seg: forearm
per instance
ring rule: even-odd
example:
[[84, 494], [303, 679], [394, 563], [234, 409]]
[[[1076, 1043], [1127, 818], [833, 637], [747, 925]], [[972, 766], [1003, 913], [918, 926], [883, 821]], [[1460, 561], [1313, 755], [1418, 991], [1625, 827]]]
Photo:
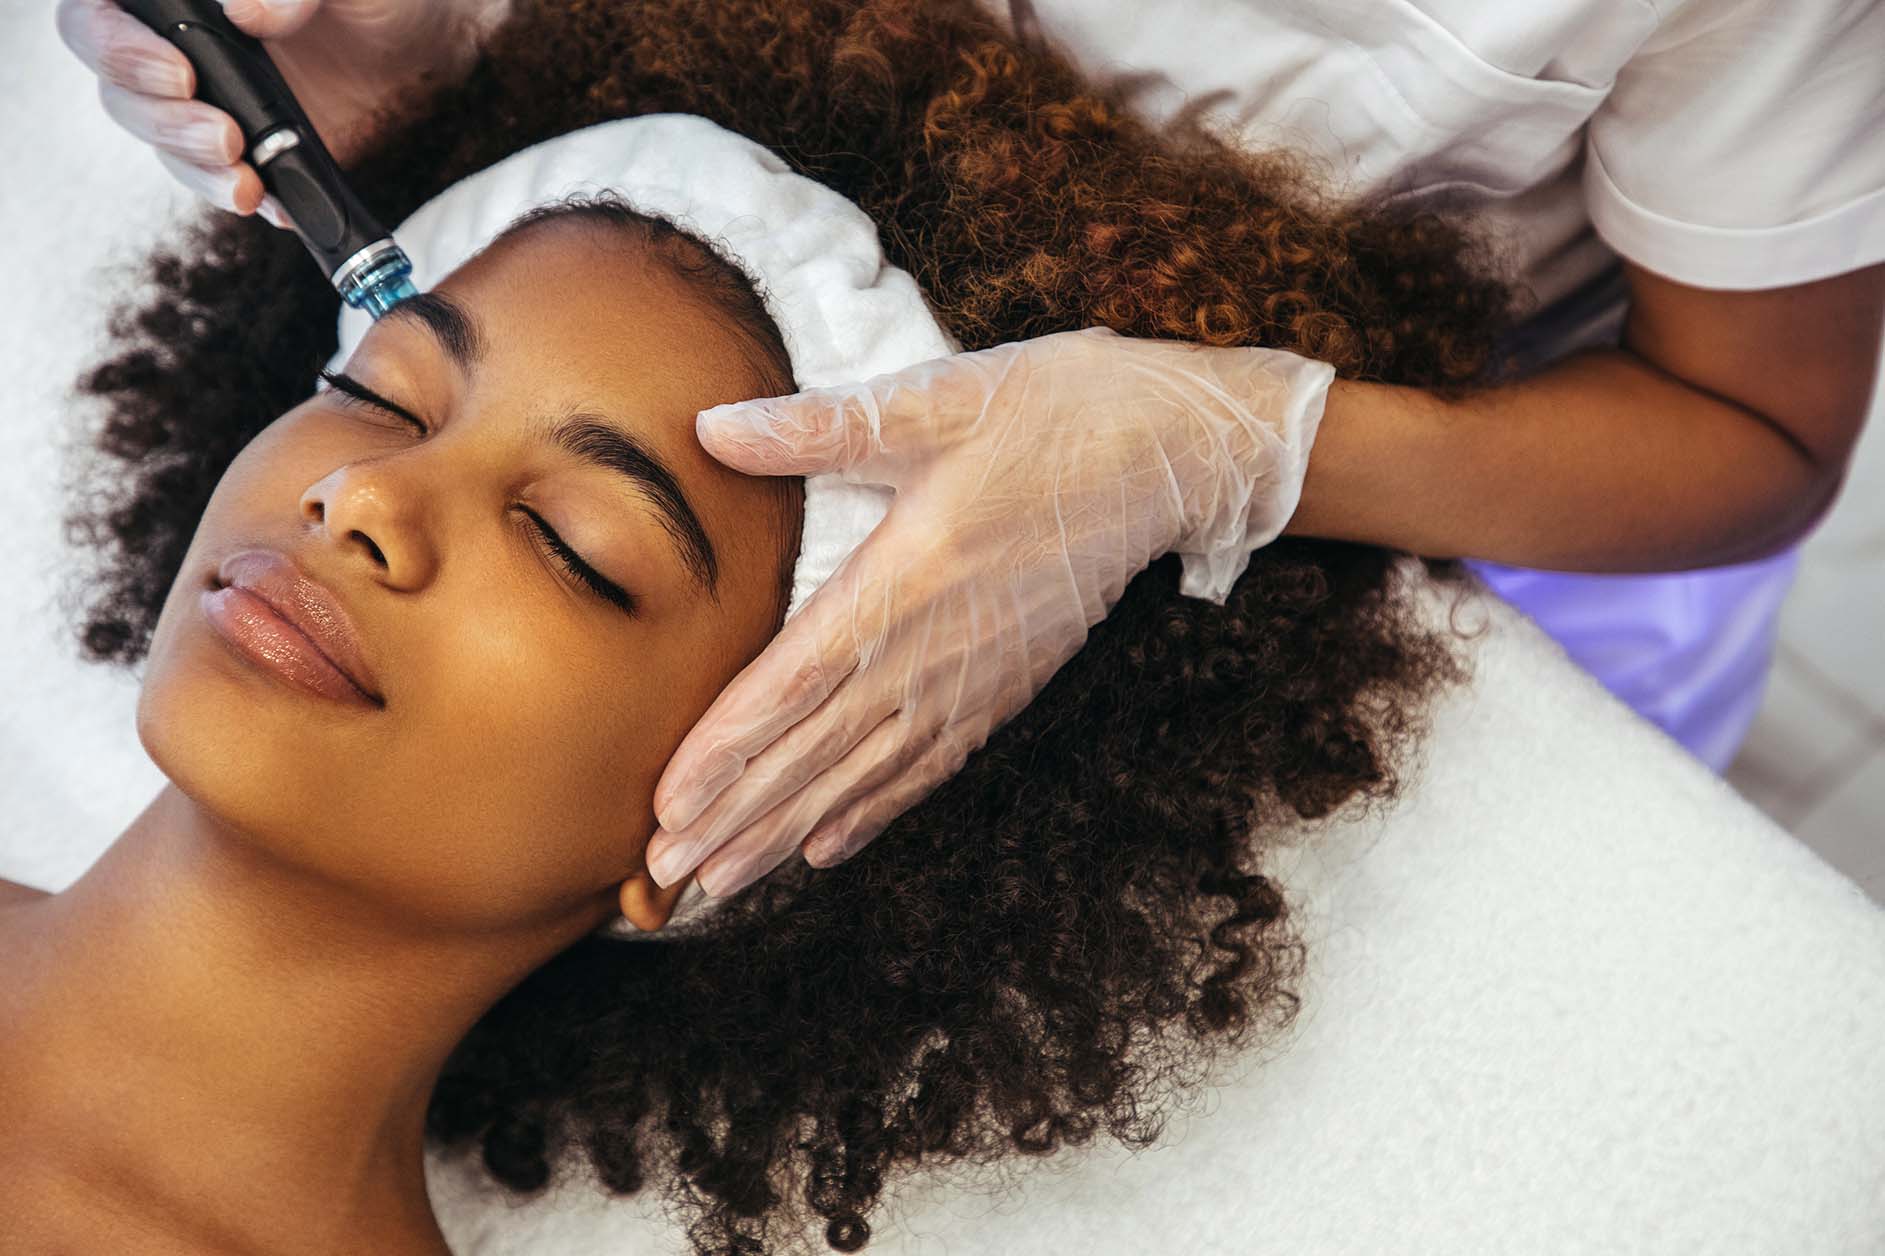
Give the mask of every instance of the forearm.
[[1615, 572], [1676, 570], [1753, 560], [1779, 550], [1813, 524], [1837, 491], [1843, 466], [1815, 456], [1764, 416], [1687, 384], [1626, 349], [1601, 349], [1575, 354], [1527, 378], [1449, 402], [1420, 389], [1339, 380], [1332, 386], [1289, 533], [1378, 544], [1433, 557], [1468, 557], [1546, 569]]

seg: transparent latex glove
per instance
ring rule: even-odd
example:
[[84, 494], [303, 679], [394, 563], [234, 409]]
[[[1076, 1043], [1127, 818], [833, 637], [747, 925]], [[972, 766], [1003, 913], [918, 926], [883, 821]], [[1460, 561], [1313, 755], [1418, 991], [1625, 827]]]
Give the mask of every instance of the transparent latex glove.
[[[222, 0], [226, 14], [237, 28], [266, 41], [267, 51], [336, 160], [346, 165], [369, 139], [372, 115], [421, 82], [449, 82], [469, 72], [482, 38], [508, 12], [509, 0]], [[232, 116], [195, 98], [195, 71], [177, 49], [108, 0], [59, 0], [55, 19], [63, 41], [99, 79], [100, 100], [109, 115], [130, 134], [152, 146], [163, 165], [187, 188], [215, 207], [244, 215], [260, 211], [277, 226], [288, 226], [279, 204], [268, 198], [253, 166], [243, 160], [244, 140]]]
[[1334, 368], [1287, 351], [1129, 338], [1091, 327], [937, 359], [855, 384], [712, 408], [697, 416], [698, 438], [717, 459], [746, 474], [840, 473], [849, 482], [891, 486], [896, 495], [885, 518], [712, 704], [678, 748], [654, 791], [661, 826], [649, 848], [651, 874], [665, 887], [692, 871], [708, 894], [732, 894], [800, 849], [815, 867], [842, 862], [955, 771], [1075, 653], [1138, 572], [1169, 550], [1187, 555], [1183, 592], [1221, 603], [1254, 549], [1276, 538], [1295, 509]]

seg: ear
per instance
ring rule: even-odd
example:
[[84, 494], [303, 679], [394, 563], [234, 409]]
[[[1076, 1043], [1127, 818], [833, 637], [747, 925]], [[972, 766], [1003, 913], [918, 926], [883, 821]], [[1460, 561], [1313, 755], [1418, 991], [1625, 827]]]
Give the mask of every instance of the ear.
[[691, 874], [680, 878], [671, 886], [663, 889], [644, 868], [622, 882], [619, 893], [621, 912], [636, 928], [644, 932], [655, 932], [667, 923], [679, 898], [694, 878]]

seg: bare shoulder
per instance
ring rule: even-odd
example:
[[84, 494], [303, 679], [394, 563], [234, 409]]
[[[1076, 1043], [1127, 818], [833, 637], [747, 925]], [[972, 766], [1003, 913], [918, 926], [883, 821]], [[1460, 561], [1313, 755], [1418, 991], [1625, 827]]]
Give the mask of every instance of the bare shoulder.
[[46, 897], [48, 892], [28, 887], [5, 879], [0, 877], [0, 906], [31, 901]]

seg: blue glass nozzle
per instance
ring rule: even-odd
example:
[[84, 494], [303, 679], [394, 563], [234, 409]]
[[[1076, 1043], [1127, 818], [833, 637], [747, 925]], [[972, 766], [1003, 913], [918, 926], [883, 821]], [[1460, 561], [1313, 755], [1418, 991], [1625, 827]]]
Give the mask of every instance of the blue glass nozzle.
[[363, 250], [339, 269], [332, 278], [333, 285], [348, 305], [365, 310], [376, 321], [400, 302], [418, 294], [418, 290], [409, 278], [412, 268], [410, 259], [389, 236]]

